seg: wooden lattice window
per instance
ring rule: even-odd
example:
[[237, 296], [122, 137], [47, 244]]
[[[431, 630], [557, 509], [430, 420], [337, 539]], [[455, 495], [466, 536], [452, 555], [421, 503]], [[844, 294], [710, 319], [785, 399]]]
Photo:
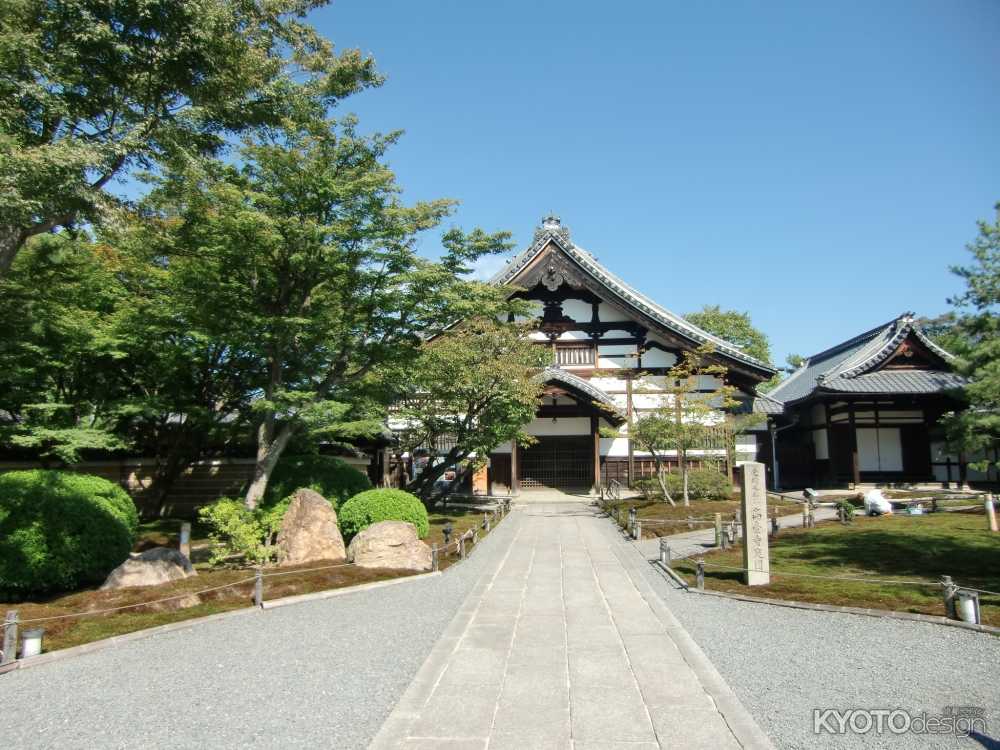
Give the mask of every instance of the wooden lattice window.
[[555, 362], [557, 366], [582, 366], [595, 364], [595, 348], [589, 344], [577, 344], [567, 345], [557, 344]]

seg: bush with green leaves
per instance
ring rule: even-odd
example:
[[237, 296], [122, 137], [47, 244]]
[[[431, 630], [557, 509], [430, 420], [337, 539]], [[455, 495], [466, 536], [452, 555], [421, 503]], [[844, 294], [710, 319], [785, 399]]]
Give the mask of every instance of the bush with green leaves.
[[210, 561], [213, 565], [236, 557], [251, 565], [269, 565], [275, 561], [277, 553], [276, 539], [284, 515], [291, 501], [287, 498], [271, 506], [248, 509], [242, 500], [223, 498], [199, 510], [199, 517], [210, 527], [209, 536], [213, 543]]
[[380, 521], [393, 520], [410, 522], [416, 527], [419, 538], [424, 538], [429, 532], [429, 523], [426, 507], [416, 496], [401, 490], [393, 489], [372, 489], [354, 496], [344, 504], [338, 513], [339, 524], [344, 538], [348, 541], [365, 528]]
[[[699, 500], [727, 500], [731, 497], [732, 488], [728, 477], [715, 469], [706, 468], [688, 470], [688, 490], [690, 499]], [[638, 480], [634, 483], [635, 488], [641, 492], [646, 499], [662, 499], [663, 495], [657, 479], [655, 477]], [[683, 491], [683, 478], [679, 471], [667, 474], [667, 486], [670, 493], [675, 499], [681, 496]]]
[[101, 583], [111, 571], [128, 557], [134, 543], [138, 526], [138, 514], [132, 499], [120, 486], [100, 477], [70, 472], [47, 470], [28, 470], [0, 473], [0, 593], [16, 596], [44, 592], [72, 590], [84, 585]]
[[353, 496], [371, 488], [371, 483], [366, 475], [339, 458], [316, 454], [294, 456], [283, 456], [274, 469], [268, 483], [263, 505], [271, 506], [288, 497], [298, 488], [308, 488], [317, 492], [330, 501], [336, 510]]

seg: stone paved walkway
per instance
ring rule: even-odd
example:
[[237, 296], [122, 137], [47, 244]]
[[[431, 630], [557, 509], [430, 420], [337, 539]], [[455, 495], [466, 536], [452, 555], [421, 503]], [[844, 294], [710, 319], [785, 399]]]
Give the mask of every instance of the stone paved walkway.
[[641, 574], [642, 558], [617, 537], [610, 522], [582, 503], [528, 504], [515, 511], [526, 515], [501, 564], [478, 582], [372, 744], [372, 748], [514, 749], [546, 748], [601, 749], [708, 748], [771, 747], [768, 740]]

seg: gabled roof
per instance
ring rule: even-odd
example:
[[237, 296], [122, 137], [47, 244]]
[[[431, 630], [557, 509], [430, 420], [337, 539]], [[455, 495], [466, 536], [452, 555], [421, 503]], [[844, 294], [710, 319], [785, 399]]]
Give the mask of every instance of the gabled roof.
[[[767, 394], [769, 399], [787, 404], [801, 400], [816, 392], [888, 394], [923, 394], [938, 393], [962, 386], [966, 382], [964, 378], [951, 371], [949, 365], [954, 359], [952, 355], [934, 343], [915, 322], [913, 313], [907, 312], [887, 323], [872, 329], [806, 359], [802, 366], [787, 379]], [[941, 369], [917, 369], [885, 370], [880, 368], [898, 349], [905, 340], [912, 336], [943, 362]]]
[[715, 347], [717, 353], [749, 367], [765, 377], [770, 377], [777, 371], [769, 365], [747, 354], [734, 345], [704, 330], [654, 302], [608, 270], [591, 254], [571, 241], [568, 229], [562, 225], [558, 217], [550, 216], [544, 219], [541, 227], [536, 231], [531, 245], [512, 259], [505, 267], [490, 279], [491, 284], [516, 284], [517, 276], [536, 259], [550, 243], [557, 247], [584, 272], [610, 293], [611, 301], [616, 301], [636, 310], [675, 334], [698, 345], [711, 342]]
[[605, 418], [613, 424], [619, 425], [625, 421], [625, 416], [609, 394], [592, 385], [589, 381], [561, 368], [553, 367], [547, 367], [535, 376], [536, 380], [543, 383], [557, 383], [585, 397], [589, 400], [598, 404], [606, 413]]

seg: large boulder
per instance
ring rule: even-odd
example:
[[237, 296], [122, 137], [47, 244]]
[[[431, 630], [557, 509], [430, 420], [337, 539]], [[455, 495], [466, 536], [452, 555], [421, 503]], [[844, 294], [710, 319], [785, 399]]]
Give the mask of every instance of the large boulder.
[[139, 553], [132, 553], [130, 557], [111, 572], [101, 587], [102, 590], [159, 585], [197, 575], [189, 559], [176, 549], [161, 547], [156, 547]]
[[338, 526], [336, 513], [331, 505], [322, 495], [308, 488], [302, 488], [293, 493], [291, 502], [283, 518], [277, 539], [279, 565], [288, 566], [322, 560], [344, 561], [346, 555], [345, 545]]
[[382, 521], [369, 526], [355, 536], [348, 547], [348, 560], [361, 567], [426, 571], [432, 568], [432, 552], [429, 546], [419, 540], [416, 527], [411, 523], [400, 521]]

